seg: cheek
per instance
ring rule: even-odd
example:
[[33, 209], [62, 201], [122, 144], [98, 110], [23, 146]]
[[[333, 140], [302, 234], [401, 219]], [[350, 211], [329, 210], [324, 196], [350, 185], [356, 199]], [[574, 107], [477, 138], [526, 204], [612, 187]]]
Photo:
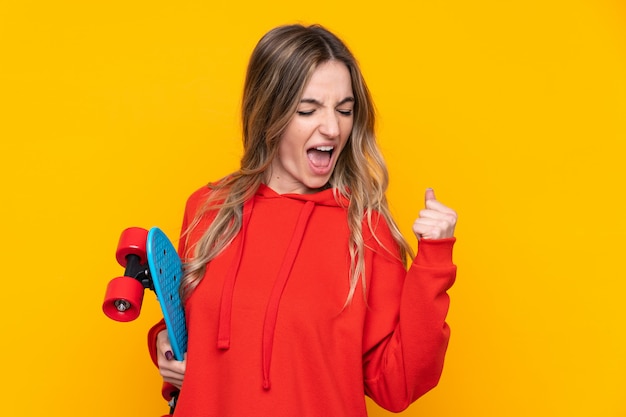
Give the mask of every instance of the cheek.
[[353, 119], [351, 118], [352, 119], [347, 119], [342, 121], [341, 126], [341, 136], [344, 141], [346, 141], [352, 132], [353, 124]]
[[279, 157], [284, 164], [288, 165], [293, 162], [297, 159], [301, 152], [302, 146], [301, 136], [297, 129], [292, 129], [284, 135], [279, 146]]
[[296, 146], [299, 144], [303, 144], [312, 134], [314, 127], [304, 121], [294, 122], [292, 122], [283, 133], [283, 142], [285, 141], [289, 142], [292, 146]]

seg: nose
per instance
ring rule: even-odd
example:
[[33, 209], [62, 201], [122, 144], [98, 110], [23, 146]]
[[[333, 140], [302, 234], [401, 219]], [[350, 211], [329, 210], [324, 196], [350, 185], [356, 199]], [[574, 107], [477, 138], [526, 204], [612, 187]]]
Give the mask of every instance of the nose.
[[323, 135], [329, 138], [335, 138], [339, 136], [340, 132], [339, 121], [338, 116], [335, 111], [330, 111], [324, 116], [320, 123], [319, 130]]

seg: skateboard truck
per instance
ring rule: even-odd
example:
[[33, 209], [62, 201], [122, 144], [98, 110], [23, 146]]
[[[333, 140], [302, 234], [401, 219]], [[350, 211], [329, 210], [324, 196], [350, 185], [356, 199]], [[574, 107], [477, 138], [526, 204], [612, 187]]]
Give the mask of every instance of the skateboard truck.
[[148, 231], [141, 228], [134, 227], [124, 230], [121, 235], [116, 253], [116, 258], [119, 264], [125, 268], [124, 275], [110, 281], [107, 287], [103, 308], [103, 312], [110, 318], [117, 321], [125, 322], [135, 320], [139, 315], [143, 299], [144, 289], [154, 290], [153, 282], [147, 262], [146, 244]]

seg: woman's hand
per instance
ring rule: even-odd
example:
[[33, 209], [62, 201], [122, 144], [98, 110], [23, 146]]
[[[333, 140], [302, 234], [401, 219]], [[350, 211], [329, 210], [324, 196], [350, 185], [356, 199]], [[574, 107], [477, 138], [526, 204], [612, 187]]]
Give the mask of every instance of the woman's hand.
[[186, 368], [186, 353], [184, 361], [178, 361], [173, 358], [172, 348], [166, 330], [162, 330], [157, 336], [156, 344], [159, 370], [164, 381], [171, 384], [179, 389], [181, 388]]
[[425, 209], [421, 210], [418, 217], [413, 224], [413, 230], [418, 239], [439, 239], [450, 238], [454, 236], [454, 232], [457, 220], [457, 213], [452, 209], [437, 201], [433, 190], [429, 188], [425, 193]]

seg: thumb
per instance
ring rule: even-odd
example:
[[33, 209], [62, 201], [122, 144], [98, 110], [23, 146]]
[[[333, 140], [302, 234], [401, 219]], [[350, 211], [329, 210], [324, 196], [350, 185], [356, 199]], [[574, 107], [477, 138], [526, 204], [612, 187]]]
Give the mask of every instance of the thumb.
[[430, 200], [436, 200], [435, 194], [433, 189], [431, 188], [427, 188], [425, 192], [425, 203], [426, 203]]

